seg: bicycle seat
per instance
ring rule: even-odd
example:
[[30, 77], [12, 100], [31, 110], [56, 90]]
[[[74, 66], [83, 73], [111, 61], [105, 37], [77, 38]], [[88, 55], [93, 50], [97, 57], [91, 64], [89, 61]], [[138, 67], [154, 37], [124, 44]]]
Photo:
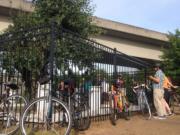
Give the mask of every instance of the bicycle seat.
[[13, 90], [15, 90], [19, 89], [18, 85], [14, 84], [15, 83], [11, 83], [9, 84], [5, 84], [6, 86]]

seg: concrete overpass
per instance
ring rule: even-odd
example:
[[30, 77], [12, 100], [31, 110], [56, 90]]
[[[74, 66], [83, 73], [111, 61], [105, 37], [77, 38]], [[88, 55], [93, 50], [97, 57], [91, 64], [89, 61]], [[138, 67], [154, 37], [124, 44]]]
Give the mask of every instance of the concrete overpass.
[[112, 48], [116, 48], [120, 51], [129, 55], [149, 60], [155, 60], [159, 61], [162, 54], [162, 48], [166, 48], [168, 45], [168, 39], [166, 34], [146, 29], [130, 25], [112, 21], [100, 18], [94, 17], [93, 22], [94, 23], [105, 30], [105, 33], [100, 35], [100, 36], [94, 38], [96, 41]]
[[[112, 21], [96, 17], [93, 17], [93, 23], [99, 27], [103, 28], [106, 32], [96, 37], [91, 37], [91, 38], [100, 43], [112, 48], [117, 48], [117, 50], [129, 55], [132, 56], [140, 58], [150, 62], [157, 61], [159, 61], [162, 54], [162, 48], [166, 48], [168, 44], [168, 39], [166, 34], [146, 29], [130, 25]], [[3, 31], [6, 27], [7, 29], [8, 25], [12, 23], [12, 22], [9, 16], [13, 13], [17, 12], [21, 10], [25, 12], [33, 12], [34, 8], [32, 4], [29, 2], [24, 1], [26, 0], [0, 0], [0, 31]]]

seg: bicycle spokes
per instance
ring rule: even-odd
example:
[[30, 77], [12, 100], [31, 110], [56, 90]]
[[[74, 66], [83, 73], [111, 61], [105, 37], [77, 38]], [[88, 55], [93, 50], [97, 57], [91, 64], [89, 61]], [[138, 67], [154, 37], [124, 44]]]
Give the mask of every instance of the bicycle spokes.
[[21, 129], [24, 133], [26, 135], [35, 134], [42, 135], [46, 134], [57, 135], [62, 135], [66, 134], [67, 130], [69, 130], [69, 129], [71, 125], [70, 118], [70, 114], [62, 103], [55, 100], [53, 100], [49, 105], [49, 101], [45, 99], [41, 98], [40, 98], [37, 100], [32, 101], [28, 107], [26, 108], [24, 113], [23, 114], [21, 123], [22, 123]]

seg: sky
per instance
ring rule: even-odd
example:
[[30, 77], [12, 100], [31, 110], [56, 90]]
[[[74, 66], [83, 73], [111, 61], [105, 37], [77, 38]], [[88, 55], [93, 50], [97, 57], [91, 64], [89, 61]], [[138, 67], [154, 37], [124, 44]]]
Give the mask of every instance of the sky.
[[136, 26], [164, 33], [173, 32], [177, 29], [179, 28], [180, 30], [180, 8], [179, 10], [180, 4], [180, 0], [91, 0], [91, 5], [94, 6], [94, 14], [92, 15], [102, 18], [107, 19], [118, 22]]

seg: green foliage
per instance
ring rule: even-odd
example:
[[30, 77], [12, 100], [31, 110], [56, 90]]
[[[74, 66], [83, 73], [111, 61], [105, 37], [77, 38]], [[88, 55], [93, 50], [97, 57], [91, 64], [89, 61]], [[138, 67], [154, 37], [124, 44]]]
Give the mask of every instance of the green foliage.
[[129, 101], [130, 102], [134, 103], [136, 100], [136, 96], [134, 92], [133, 93], [133, 88], [134, 84], [132, 83], [137, 82], [139, 84], [144, 84], [145, 82], [145, 77], [144, 79], [145, 75], [145, 71], [143, 70], [139, 70], [141, 71], [133, 72], [133, 74], [123, 74], [123, 77], [125, 82], [126, 94], [128, 95], [126, 95]]
[[82, 70], [84, 68], [89, 69], [93, 69], [94, 67], [93, 62], [94, 62], [99, 59], [101, 59], [102, 55], [101, 56], [101, 51], [97, 49], [94, 49], [94, 47], [90, 45], [87, 41], [82, 38], [76, 37], [72, 37], [70, 36], [71, 39], [75, 38], [74, 39], [76, 40], [71, 40], [68, 38], [58, 39], [56, 52], [55, 53], [56, 60], [57, 66], [61, 71], [64, 71], [68, 69], [71, 62], [72, 64], [73, 62], [74, 66], [77, 66], [79, 70]]
[[5, 33], [9, 33], [7, 37], [3, 37], [6, 41], [7, 42], [3, 42], [3, 47], [5, 51], [3, 52], [2, 57], [3, 63], [3, 67], [8, 73], [12, 74], [12, 71], [18, 70], [21, 74], [23, 78], [22, 78], [26, 85], [30, 87], [31, 83], [27, 81], [33, 78], [37, 78], [44, 64], [44, 60], [47, 59], [47, 54], [46, 56], [47, 48], [50, 43], [49, 44], [50, 38], [48, 35], [38, 36], [37, 35], [44, 33], [49, 32], [49, 29], [43, 29], [32, 31], [30, 30], [26, 31], [26, 29], [31, 27], [34, 25], [38, 25], [40, 22], [35, 18], [34, 13], [30, 13], [28, 14], [24, 13], [20, 13], [15, 17], [13, 17], [13, 24], [15, 25], [10, 25], [8, 29], [7, 29]]
[[[44, 24], [48, 24], [54, 20], [58, 25], [63, 27], [69, 30], [77, 33], [81, 36], [85, 38], [95, 35], [99, 33], [99, 28], [98, 28], [92, 24], [92, 19], [93, 7], [90, 6], [90, 0], [34, 0], [35, 8], [34, 12], [30, 13], [19, 12], [17, 15], [12, 17], [13, 25], [9, 26], [5, 33], [13, 33], [10, 38], [19, 39], [11, 42], [5, 43], [3, 47], [6, 47], [6, 53], [0, 54], [3, 55], [3, 65], [7, 72], [14, 72], [16, 69], [20, 72], [27, 88], [31, 90], [32, 79], [37, 80], [44, 63], [49, 59], [49, 53], [48, 48], [50, 45], [51, 40], [50, 34], [45, 34], [40, 36], [36, 36], [43, 33], [50, 32], [50, 29], [48, 28], [37, 30], [35, 32], [30, 30], [26, 32], [26, 29], [39, 25]], [[65, 35], [70, 38], [65, 38], [61, 36], [56, 37], [56, 42], [57, 46], [55, 50], [56, 66], [62, 71], [69, 69], [69, 64], [70, 66], [72, 59], [75, 66], [77, 66], [80, 70], [85, 67], [86, 68], [94, 68], [92, 63], [96, 59], [101, 57], [98, 48], [94, 51], [89, 42], [83, 39], [84, 38], [73, 37], [70, 35]], [[55, 28], [60, 30], [60, 27]], [[23, 31], [18, 33], [17, 31]]]
[[127, 74], [128, 75], [124, 75], [125, 84], [126, 90], [126, 95], [129, 102], [133, 102], [134, 100], [134, 94], [132, 89], [133, 85], [133, 77]]
[[164, 69], [165, 69], [165, 73], [169, 76], [173, 78], [174, 81], [175, 79], [177, 83], [180, 83], [180, 55], [180, 31], [178, 30], [177, 29], [175, 33], [169, 33], [169, 45], [168, 49], [164, 49], [164, 53], [162, 57], [163, 61]]
[[[6, 32], [14, 32], [32, 27], [37, 25], [51, 22], [52, 20], [56, 22], [65, 28], [78, 33], [83, 37], [87, 37], [98, 33], [98, 28], [91, 23], [92, 19], [91, 17], [93, 9], [90, 5], [90, 1], [88, 0], [32, 0], [35, 5], [35, 11], [32, 13], [25, 13], [21, 12], [12, 18], [14, 23], [8, 28]], [[30, 35], [31, 37], [30, 42], [22, 40], [17, 42], [13, 44], [13, 48], [8, 48], [9, 50], [13, 49], [13, 53], [10, 57], [6, 57], [6, 62], [9, 59], [13, 59], [14, 64], [18, 63], [18, 69], [21, 71], [23, 67], [29, 70], [33, 70], [35, 66], [38, 69], [42, 68], [42, 63], [48, 57], [47, 52], [47, 48], [50, 41], [48, 37], [44, 37], [39, 39], [33, 34], [38, 34], [28, 31], [28, 33], [18, 33], [13, 35], [15, 39], [22, 36], [25, 34], [28, 39]], [[73, 62], [81, 69], [85, 66], [92, 67], [91, 63], [96, 57], [99, 53], [98, 52], [92, 53], [91, 45], [90, 47], [86, 41], [85, 43], [82, 39], [75, 37], [69, 37], [72, 38], [77, 38], [76, 41], [67, 39], [63, 39], [60, 37], [56, 37], [58, 38], [56, 42], [58, 46], [56, 50], [57, 64], [58, 68], [65, 70], [68, 66], [69, 63], [64, 61], [73, 59]], [[28, 60], [30, 64], [25, 64]], [[35, 42], [31, 42], [35, 39]], [[81, 40], [81, 42], [77, 41]], [[35, 72], [39, 72], [38, 70]], [[41, 33], [42, 31], [38, 32]]]
[[65, 28], [78, 33], [85, 37], [96, 34], [98, 32], [97, 27], [93, 26], [91, 22], [92, 22], [92, 18], [93, 8], [94, 7], [90, 6], [90, 0], [34, 0], [35, 8], [35, 12], [38, 16], [39, 19], [40, 17], [41, 22], [46, 23], [52, 21], [52, 20], [57, 22], [57, 23], [61, 25]]
[[103, 79], [108, 77], [108, 73], [103, 69], [98, 69], [99, 67], [97, 69], [93, 70], [93, 73], [92, 71], [91, 76], [95, 77], [93, 78], [97, 78], [97, 77], [102, 80], [103, 80]]

